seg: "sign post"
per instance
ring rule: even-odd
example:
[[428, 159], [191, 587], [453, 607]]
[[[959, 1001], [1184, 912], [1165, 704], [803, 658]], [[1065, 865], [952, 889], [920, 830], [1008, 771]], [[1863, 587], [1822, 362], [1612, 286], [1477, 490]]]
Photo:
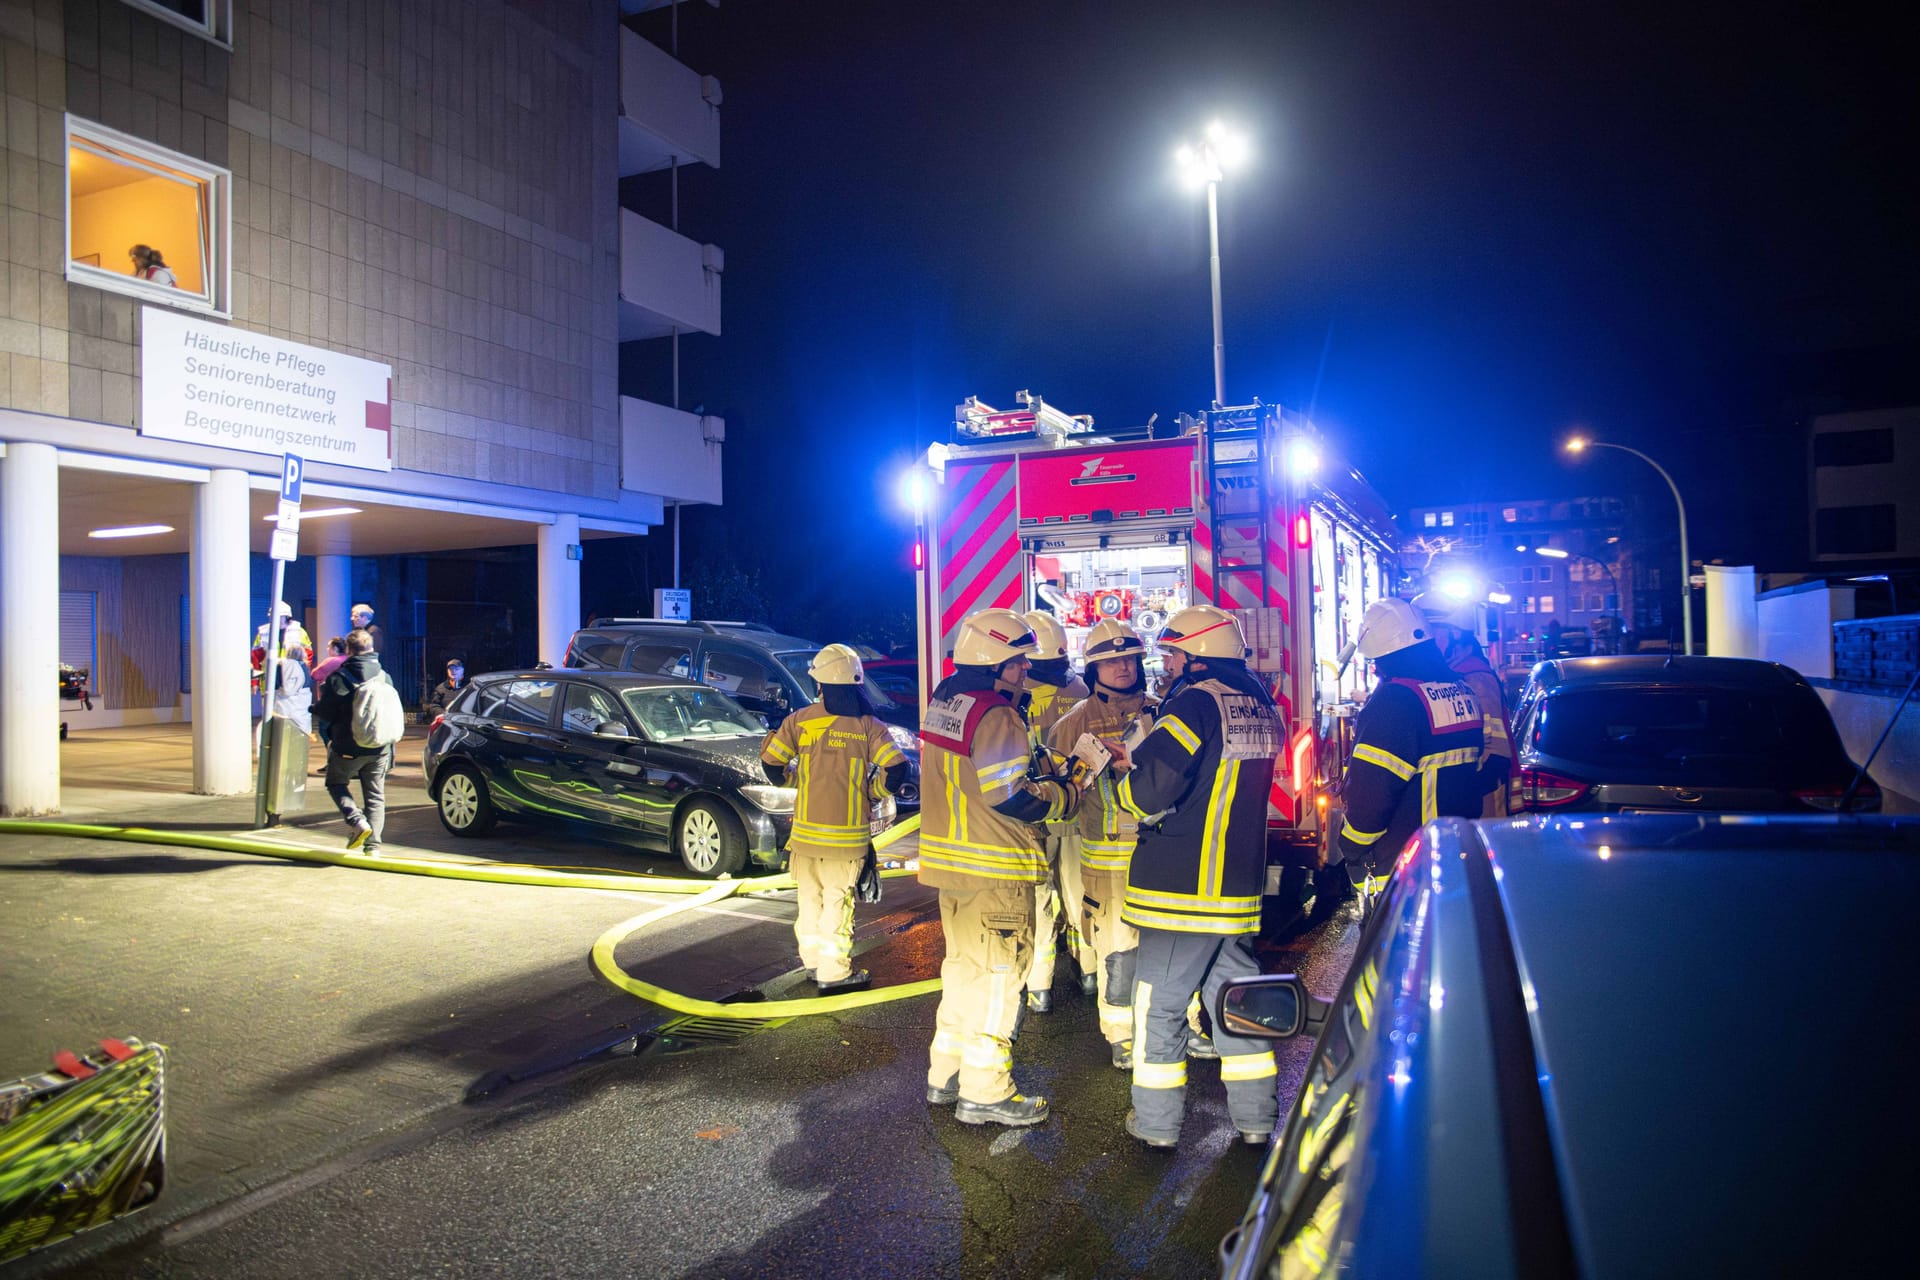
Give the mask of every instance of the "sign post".
[[280, 661], [285, 649], [284, 627], [278, 612], [284, 586], [286, 564], [297, 558], [297, 542], [304, 463], [302, 458], [289, 452], [283, 458], [275, 529], [272, 535], [270, 556], [274, 560], [263, 666], [261, 729], [256, 792], [256, 826], [265, 826], [278, 811], [270, 805], [270, 793], [280, 772], [278, 733], [275, 724], [275, 697]]

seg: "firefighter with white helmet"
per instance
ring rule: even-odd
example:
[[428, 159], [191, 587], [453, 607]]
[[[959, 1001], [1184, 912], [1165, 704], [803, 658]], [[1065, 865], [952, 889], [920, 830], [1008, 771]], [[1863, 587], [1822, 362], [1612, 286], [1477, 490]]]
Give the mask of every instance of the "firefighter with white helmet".
[[[1070, 951], [1078, 961], [1081, 943], [1077, 904], [1080, 895], [1078, 864], [1062, 855], [1073, 824], [1056, 822], [1047, 827], [1048, 880], [1036, 894], [1033, 959], [1025, 981], [1025, 1008], [1038, 1013], [1051, 1013], [1060, 926], [1063, 916]], [[1071, 670], [1065, 630], [1055, 616], [1042, 608], [1027, 612], [1023, 618], [1035, 635], [1036, 645], [1027, 677], [1025, 710], [1034, 747], [1043, 749], [1055, 724], [1089, 693], [1086, 683]]]
[[909, 764], [863, 695], [864, 671], [858, 655], [849, 645], [828, 644], [815, 654], [807, 670], [820, 688], [821, 700], [792, 712], [762, 742], [761, 759], [771, 782], [796, 787], [796, 804], [789, 843], [789, 871], [797, 884], [798, 910], [795, 931], [802, 966], [811, 973], [822, 992], [857, 989], [869, 983], [868, 971], [851, 969], [854, 891], [869, 845], [872, 807], [904, 783]]
[[1359, 653], [1373, 662], [1379, 681], [1355, 720], [1353, 752], [1346, 766], [1342, 792], [1346, 815], [1332, 849], [1356, 883], [1389, 870], [1408, 840], [1425, 823], [1443, 815], [1478, 817], [1481, 812], [1480, 764], [1485, 741], [1481, 707], [1472, 690], [1440, 653], [1427, 620], [1408, 602], [1392, 598], [1376, 601], [1364, 614], [1357, 639]]
[[[270, 644], [274, 650], [273, 657], [277, 662], [291, 656], [297, 657], [302, 665], [310, 668], [312, 660], [312, 640], [302, 624], [292, 616], [293, 612], [288, 603], [283, 600], [276, 602], [271, 625], [264, 623], [256, 629], [251, 652], [253, 691], [259, 693], [263, 686], [263, 674]], [[276, 645], [269, 638], [269, 633], [277, 630], [279, 639]]]
[[974, 613], [961, 622], [952, 656], [956, 671], [936, 686], [922, 723], [922, 801], [919, 881], [937, 889], [946, 950], [927, 1084], [929, 1104], [956, 1103], [956, 1120], [970, 1124], [1033, 1125], [1046, 1120], [1047, 1102], [1018, 1094], [1012, 1080], [1010, 1047], [1031, 956], [1036, 890], [1047, 878], [1044, 823], [1070, 817], [1080, 796], [1074, 783], [1059, 777], [1035, 777], [1028, 728], [1017, 704], [1037, 643], [1029, 623], [1012, 610], [995, 608]]
[[[1139, 932], [1132, 997], [1132, 1109], [1126, 1120], [1127, 1132], [1150, 1147], [1175, 1147], [1183, 1119], [1189, 1039], [1188, 1008], [1196, 992], [1211, 1007], [1227, 983], [1259, 973], [1253, 949], [1265, 879], [1268, 793], [1285, 732], [1269, 690], [1247, 666], [1244, 633], [1233, 615], [1208, 604], [1175, 612], [1158, 638], [1171, 685], [1164, 690], [1154, 726], [1130, 758], [1117, 800], [1141, 823], [1128, 869], [1122, 919]], [[1232, 1122], [1248, 1144], [1265, 1144], [1277, 1122], [1276, 1065], [1270, 1045], [1214, 1028]]]
[[[1116, 1068], [1131, 1066], [1132, 1018], [1129, 997], [1109, 971], [1110, 957], [1135, 951], [1139, 935], [1121, 916], [1129, 866], [1139, 820], [1119, 803], [1117, 780], [1111, 771], [1101, 772], [1080, 809], [1060, 861], [1060, 879], [1069, 916], [1068, 936], [1073, 937], [1076, 917], [1085, 954], [1080, 962], [1084, 979], [1095, 982], [1099, 1026]], [[1119, 742], [1150, 707], [1143, 663], [1145, 646], [1137, 632], [1126, 622], [1111, 618], [1098, 621], [1088, 634], [1083, 652], [1091, 693], [1056, 722], [1049, 735], [1049, 747], [1062, 754], [1070, 753], [1083, 734]], [[1078, 895], [1069, 888], [1069, 866], [1077, 871]]]
[[1515, 753], [1512, 745], [1511, 720], [1502, 682], [1490, 664], [1476, 633], [1476, 608], [1472, 602], [1455, 601], [1441, 594], [1428, 592], [1415, 597], [1411, 603], [1429, 625], [1435, 643], [1452, 670], [1459, 674], [1473, 691], [1483, 714], [1484, 752], [1479, 776], [1484, 797], [1479, 817], [1499, 817], [1508, 815], [1507, 781], [1512, 773]]

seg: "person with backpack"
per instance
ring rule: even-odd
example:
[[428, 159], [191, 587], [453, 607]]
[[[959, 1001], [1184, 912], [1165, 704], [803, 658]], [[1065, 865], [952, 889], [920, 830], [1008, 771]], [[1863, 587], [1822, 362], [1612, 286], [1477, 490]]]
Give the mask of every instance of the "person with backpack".
[[[327, 726], [328, 756], [324, 785], [350, 829], [346, 847], [372, 857], [380, 851], [384, 822], [384, 782], [393, 762], [393, 748], [404, 734], [405, 715], [396, 691], [373, 650], [373, 641], [365, 629], [355, 628], [346, 636], [347, 660], [322, 684], [314, 703], [314, 716]], [[349, 785], [357, 777], [361, 787], [361, 806], [355, 806]]]

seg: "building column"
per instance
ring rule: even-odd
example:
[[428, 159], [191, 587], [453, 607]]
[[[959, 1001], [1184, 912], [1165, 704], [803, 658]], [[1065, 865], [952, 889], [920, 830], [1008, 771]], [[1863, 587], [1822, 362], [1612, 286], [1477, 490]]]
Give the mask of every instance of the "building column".
[[208, 795], [241, 794], [252, 790], [251, 743], [251, 698], [246, 654], [254, 631], [249, 615], [250, 480], [244, 471], [221, 469], [195, 489], [190, 549], [191, 711], [193, 726], [193, 793]]
[[315, 629], [312, 636], [316, 649], [316, 661], [324, 660], [327, 641], [336, 635], [344, 636], [349, 628], [351, 604], [351, 557], [344, 555], [319, 555], [314, 558], [316, 581]]
[[60, 801], [59, 704], [59, 482], [57, 449], [45, 443], [12, 443], [0, 457], [0, 816], [20, 817], [57, 812]]
[[568, 642], [580, 624], [580, 595], [579, 562], [569, 558], [569, 549], [579, 543], [579, 523], [576, 514], [558, 514], [552, 524], [537, 527], [537, 542], [539, 642], [537, 659], [559, 666], [563, 661]]

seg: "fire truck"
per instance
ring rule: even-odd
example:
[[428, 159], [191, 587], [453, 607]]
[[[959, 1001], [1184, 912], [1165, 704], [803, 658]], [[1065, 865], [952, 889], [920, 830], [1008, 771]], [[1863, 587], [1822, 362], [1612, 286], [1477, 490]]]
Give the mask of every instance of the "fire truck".
[[1285, 869], [1312, 867], [1321, 858], [1352, 717], [1371, 684], [1363, 662], [1348, 662], [1364, 609], [1396, 586], [1398, 537], [1389, 509], [1358, 472], [1333, 461], [1305, 416], [1259, 401], [1119, 430], [1097, 430], [1091, 416], [1067, 414], [1022, 390], [1018, 409], [1003, 412], [971, 397], [957, 407], [953, 441], [931, 446], [913, 484], [920, 497], [915, 549], [920, 697], [923, 714], [936, 684], [953, 670], [952, 649], [962, 618], [983, 608], [1049, 609], [1062, 620], [1076, 662], [1089, 627], [1103, 616], [1129, 620], [1148, 641], [1151, 669], [1159, 664], [1154, 640], [1172, 612], [1190, 603], [1211, 603], [1236, 613], [1246, 630], [1250, 667], [1268, 678], [1288, 734], [1269, 797], [1268, 894], [1296, 893], [1305, 875], [1287, 877]]

